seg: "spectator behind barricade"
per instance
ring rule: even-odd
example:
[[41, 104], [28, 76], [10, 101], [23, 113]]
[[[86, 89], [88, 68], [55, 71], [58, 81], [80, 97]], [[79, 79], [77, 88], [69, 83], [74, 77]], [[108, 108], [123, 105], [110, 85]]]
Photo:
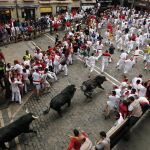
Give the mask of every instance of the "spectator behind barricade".
[[128, 102], [125, 100], [123, 100], [122, 103], [119, 104], [119, 113], [121, 113], [123, 118], [125, 119], [128, 115]]
[[144, 97], [140, 97], [136, 100], [139, 101], [140, 104], [142, 108], [143, 114], [148, 108], [149, 110], [150, 106], [149, 104], [150, 104], [148, 100], [146, 100], [148, 99]]
[[135, 100], [136, 99], [132, 96], [128, 98], [129, 104], [128, 109], [130, 118], [129, 119], [129, 126], [133, 126], [138, 120], [141, 116], [142, 115], [142, 111], [141, 106], [139, 101]]
[[105, 131], [101, 131], [100, 134], [100, 140], [96, 142], [95, 150], [110, 150], [110, 141], [109, 136], [108, 138]]
[[133, 97], [136, 99], [138, 98], [138, 94], [136, 90], [136, 89], [133, 88], [132, 87], [131, 92], [128, 97], [128, 98], [132, 96]]

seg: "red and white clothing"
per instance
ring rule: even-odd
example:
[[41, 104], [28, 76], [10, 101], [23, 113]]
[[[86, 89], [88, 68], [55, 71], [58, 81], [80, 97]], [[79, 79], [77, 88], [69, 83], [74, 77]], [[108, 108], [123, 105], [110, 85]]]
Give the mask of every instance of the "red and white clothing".
[[110, 57], [111, 59], [111, 54], [110, 54], [106, 52], [102, 54], [102, 71], [103, 73], [106, 66], [107, 68], [109, 61]]
[[33, 72], [32, 76], [33, 80], [33, 84], [36, 85], [40, 85], [41, 81], [41, 74], [40, 73], [35, 71], [36, 72]]
[[12, 101], [18, 101], [21, 105], [21, 96], [19, 86], [20, 84], [21, 86], [22, 82], [17, 80], [16, 78], [13, 82], [10, 78], [9, 80], [10, 84], [11, 84], [12, 96]]

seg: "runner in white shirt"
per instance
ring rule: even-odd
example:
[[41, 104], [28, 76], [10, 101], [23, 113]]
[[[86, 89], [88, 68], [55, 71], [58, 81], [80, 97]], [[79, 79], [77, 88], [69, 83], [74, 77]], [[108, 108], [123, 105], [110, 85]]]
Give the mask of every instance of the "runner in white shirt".
[[90, 77], [92, 72], [93, 72], [95, 65], [95, 63], [97, 59], [94, 55], [94, 53], [92, 53], [92, 55], [88, 58], [87, 62], [87, 66], [88, 66], [90, 71], [89, 74], [89, 79]]
[[21, 104], [21, 97], [20, 90], [18, 85], [21, 85], [22, 83], [23, 82], [19, 81], [13, 77], [10, 78], [9, 76], [9, 81], [11, 85], [12, 97], [12, 101], [16, 101], [20, 103], [18, 104]]
[[141, 80], [140, 81], [141, 84], [143, 82], [141, 73], [139, 76], [133, 78], [132, 81], [132, 86], [134, 89], [137, 81], [137, 80]]
[[41, 84], [41, 75], [38, 69], [37, 69], [33, 72], [32, 76], [33, 82], [34, 87], [35, 85], [35, 90], [37, 101], [39, 98], [39, 94], [41, 87], [40, 82]]
[[124, 63], [126, 59], [128, 54], [124, 51], [122, 49], [122, 53], [121, 53], [119, 61], [117, 62], [117, 66], [116, 67], [120, 70], [124, 68]]
[[55, 54], [54, 63], [53, 62], [54, 68], [54, 72], [57, 74], [59, 71], [59, 67], [60, 61], [59, 63], [60, 59], [60, 56], [56, 55], [58, 54]]
[[124, 74], [127, 74], [130, 70], [131, 72], [131, 68], [132, 70], [134, 63], [135, 65], [135, 61], [131, 58], [130, 59], [126, 59], [124, 63], [125, 63], [124, 68]]
[[105, 118], [109, 116], [111, 110], [114, 110], [118, 108], [119, 103], [120, 99], [118, 95], [116, 95], [116, 91], [112, 91], [112, 95], [109, 96], [108, 99], [106, 107], [104, 111], [106, 112], [105, 117]]
[[102, 55], [102, 72], [104, 72], [104, 70], [107, 66], [108, 68], [109, 61], [111, 57], [111, 54], [106, 50]]

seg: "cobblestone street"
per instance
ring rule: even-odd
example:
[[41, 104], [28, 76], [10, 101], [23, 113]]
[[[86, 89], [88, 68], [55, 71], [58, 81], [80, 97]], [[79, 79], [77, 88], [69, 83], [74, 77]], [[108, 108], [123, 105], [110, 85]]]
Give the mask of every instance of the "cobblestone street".
[[[73, 65], [68, 67], [69, 72], [67, 77], [62, 73], [58, 74], [59, 81], [52, 85], [50, 93], [42, 95], [39, 101], [35, 100], [33, 96], [31, 96], [19, 111], [15, 119], [20, 116], [24, 114], [26, 109], [28, 108], [30, 112], [40, 115], [39, 119], [34, 121], [31, 126], [33, 129], [37, 131], [37, 135], [33, 134], [22, 134], [19, 138], [19, 143], [14, 141], [10, 143], [11, 150], [46, 150], [65, 150], [69, 142], [68, 135], [72, 135], [72, 129], [79, 127], [84, 130], [88, 133], [90, 139], [94, 142], [95, 138], [99, 136], [99, 131], [103, 130], [108, 131], [115, 122], [109, 119], [105, 121], [102, 112], [102, 110], [106, 104], [107, 98], [106, 94], [108, 94], [112, 88], [113, 84], [119, 85], [122, 80], [122, 72], [118, 71], [114, 69], [119, 58], [120, 52], [116, 51], [113, 57], [113, 63], [109, 65], [108, 69], [103, 73], [111, 82], [108, 81], [103, 84], [105, 90], [98, 89], [94, 92], [92, 101], [88, 101], [85, 97], [83, 93], [79, 89], [82, 82], [88, 79], [88, 68], [85, 68], [82, 62], [74, 57]], [[54, 37], [50, 36], [47, 34], [39, 38], [32, 41], [24, 41], [19, 43], [15, 43], [1, 48], [6, 56], [6, 61], [13, 63], [14, 58], [21, 60], [25, 52], [25, 50], [29, 50], [32, 55], [35, 47], [33, 43], [40, 47], [43, 50], [47, 50], [48, 45], [53, 45], [54, 41]], [[51, 109], [51, 111], [45, 116], [42, 114], [46, 107], [49, 103], [52, 97], [58, 94], [61, 90], [65, 88], [69, 84], [75, 84], [78, 88], [72, 100], [71, 108], [65, 107], [63, 109], [63, 117], [59, 117], [55, 111]], [[15, 113], [20, 107], [16, 104], [12, 104], [8, 109], [2, 110], [0, 111], [0, 115], [2, 115], [2, 119], [1, 124], [8, 125], [11, 119], [11, 115]], [[136, 74], [143, 73], [144, 79], [148, 79], [148, 72], [143, 72], [143, 61], [142, 59], [138, 61], [138, 66], [135, 66], [129, 76], [131, 80]], [[97, 66], [95, 72], [91, 73], [93, 77], [98, 74], [101, 74], [101, 66], [99, 62], [97, 62]], [[117, 150], [122, 150], [121, 148]]]

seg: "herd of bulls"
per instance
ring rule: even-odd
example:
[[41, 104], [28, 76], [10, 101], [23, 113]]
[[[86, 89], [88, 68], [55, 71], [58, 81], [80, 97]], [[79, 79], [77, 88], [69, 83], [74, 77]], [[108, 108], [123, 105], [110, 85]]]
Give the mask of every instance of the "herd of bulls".
[[[29, 133], [33, 132], [36, 133], [36, 131], [31, 130], [30, 127], [31, 122], [37, 118], [38, 118], [31, 113], [27, 113], [12, 123], [2, 128], [0, 128], [0, 148], [4, 149], [8, 148], [5, 146], [5, 142], [8, 142], [12, 140], [19, 135], [23, 133]], [[71, 104], [71, 100], [73, 97], [76, 91], [76, 89], [75, 85], [69, 85], [57, 95], [53, 98], [52, 99], [47, 109], [42, 113], [46, 114], [50, 111], [50, 107], [51, 108], [58, 112], [58, 113], [61, 117], [61, 107], [66, 104], [68, 104], [68, 108]], [[102, 86], [103, 82], [107, 81], [106, 78], [107, 77], [102, 76], [98, 75], [100, 76], [96, 76], [94, 79], [90, 79], [82, 83], [81, 89], [84, 93], [84, 94], [87, 98], [91, 98], [93, 92], [96, 87], [98, 87], [102, 89], [104, 89]]]

